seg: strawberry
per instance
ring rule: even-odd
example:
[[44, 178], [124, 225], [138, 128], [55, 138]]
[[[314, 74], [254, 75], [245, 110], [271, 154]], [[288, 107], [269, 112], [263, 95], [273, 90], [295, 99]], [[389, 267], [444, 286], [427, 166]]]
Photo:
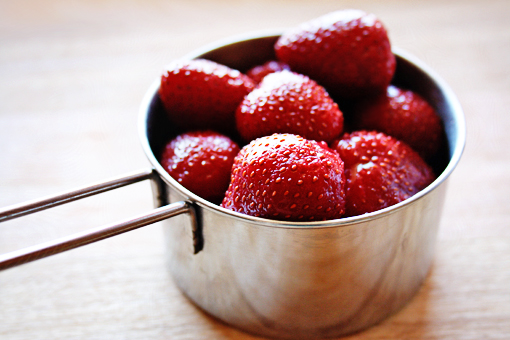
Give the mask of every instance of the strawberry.
[[343, 128], [343, 115], [338, 106], [330, 97], [326, 91], [314, 81], [306, 76], [285, 70], [268, 74], [256, 88], [246, 96], [239, 106], [236, 112], [236, 122], [238, 131], [241, 137], [248, 141], [274, 133], [289, 133], [296, 134], [308, 139], [330, 142], [339, 137]]
[[230, 173], [234, 158], [240, 150], [239, 146], [229, 138], [216, 132], [210, 131], [194, 131], [179, 135], [167, 143], [161, 158], [161, 164], [166, 171], [176, 180], [186, 188], [197, 195], [214, 203], [220, 203], [229, 184], [230, 178]]
[[235, 159], [232, 169], [231, 182], [221, 205], [225, 208], [238, 212], [254, 216], [280, 220], [297, 221], [308, 221], [334, 219], [339, 218], [343, 215], [345, 203], [344, 187], [345, 183], [343, 162], [338, 155], [323, 142], [308, 140], [294, 134], [272, 134], [255, 140], [243, 148]]
[[430, 184], [435, 178], [432, 170], [414, 150], [406, 144], [392, 137], [379, 132], [356, 131], [349, 134], [345, 134], [342, 139], [333, 143], [332, 148], [338, 152], [345, 164], [346, 188], [346, 216], [354, 216], [379, 210], [400, 202], [410, 197]]
[[246, 72], [246, 75], [250, 77], [256, 84], [260, 83], [263, 78], [267, 75], [274, 72], [285, 70], [290, 70], [290, 67], [286, 64], [282, 62], [274, 60], [270, 60], [263, 64], [253, 67]]
[[238, 71], [212, 61], [201, 59], [193, 60], [178, 60], [168, 64], [161, 78], [161, 83], [159, 94], [164, 107], [171, 121], [182, 131], [187, 131], [197, 129], [210, 129], [229, 134], [235, 131], [235, 123], [234, 119], [235, 111], [244, 96], [254, 88], [254, 84], [250, 78]]
[[279, 60], [288, 64], [292, 70], [307, 75], [326, 88], [329, 93], [335, 97], [344, 98], [358, 97], [367, 93], [384, 91], [389, 84], [395, 71], [396, 63], [385, 27], [377, 17], [359, 10], [340, 10], [325, 15], [302, 24], [284, 33], [275, 44], [276, 55]]
[[365, 100], [356, 107], [355, 114], [356, 125], [359, 129], [372, 130], [376, 130], [392, 136], [406, 143], [414, 149], [425, 159], [430, 159], [438, 150], [441, 144], [443, 132], [442, 123], [440, 118], [434, 109], [418, 94], [410, 90], [405, 90], [395, 86], [390, 85], [385, 93], [371, 100]]

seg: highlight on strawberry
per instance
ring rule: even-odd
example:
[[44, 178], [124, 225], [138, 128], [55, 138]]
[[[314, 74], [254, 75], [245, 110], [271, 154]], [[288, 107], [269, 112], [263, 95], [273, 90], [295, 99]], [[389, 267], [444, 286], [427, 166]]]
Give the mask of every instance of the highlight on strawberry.
[[235, 117], [238, 131], [243, 139], [247, 141], [274, 133], [289, 133], [298, 134], [305, 138], [330, 142], [339, 137], [343, 130], [343, 115], [338, 106], [330, 97], [324, 88], [308, 77], [291, 71], [284, 70], [268, 74], [253, 91], [246, 95], [237, 110]]
[[311, 20], [283, 33], [275, 45], [276, 54], [279, 60], [288, 64], [292, 70], [307, 75], [329, 90], [332, 95], [344, 98], [358, 97], [380, 92], [385, 90], [392, 78], [396, 67], [396, 61], [391, 49], [391, 45], [385, 28], [381, 21], [373, 14], [368, 14], [360, 10], [350, 9], [332, 12], [318, 18]]
[[346, 185], [346, 216], [354, 216], [379, 210], [400, 202], [412, 196], [430, 184], [435, 178], [432, 170], [418, 154], [405, 143], [383, 133], [372, 131], [358, 131], [351, 133], [347, 133], [339, 140], [333, 143], [332, 148], [336, 150], [345, 163]]
[[231, 168], [235, 157], [240, 150], [238, 145], [228, 137], [213, 131], [208, 130], [206, 131], [196, 131], [184, 133], [177, 136], [168, 142], [161, 156], [161, 163], [164, 169], [176, 180], [187, 189], [205, 199], [218, 204], [222, 201], [225, 192], [229, 185]]
[[441, 120], [433, 108], [420, 95], [413, 91], [390, 85], [384, 93], [373, 98], [369, 98], [357, 104], [354, 110], [354, 125], [362, 129], [376, 130], [392, 136], [405, 142], [420, 154], [424, 159], [428, 159], [432, 158], [441, 146], [443, 137], [443, 129]]
[[200, 129], [210, 129], [229, 134], [235, 133], [235, 112], [239, 103], [254, 87], [251, 78], [232, 68], [204, 59], [196, 59], [194, 60], [176, 60], [167, 65], [161, 79], [161, 83], [159, 91], [159, 96], [172, 123], [184, 131]]
[[271, 73], [286, 70], [290, 70], [290, 66], [283, 62], [276, 60], [270, 60], [261, 65], [254, 66], [246, 72], [246, 75], [250, 77], [256, 84], [260, 83], [265, 76]]
[[344, 163], [337, 153], [331, 150], [326, 143], [309, 140], [293, 134], [275, 134], [255, 139], [241, 150], [235, 160], [232, 168], [231, 181], [222, 204], [225, 208], [250, 215], [280, 220], [297, 221], [313, 221], [339, 218], [344, 214], [345, 206], [345, 192]]

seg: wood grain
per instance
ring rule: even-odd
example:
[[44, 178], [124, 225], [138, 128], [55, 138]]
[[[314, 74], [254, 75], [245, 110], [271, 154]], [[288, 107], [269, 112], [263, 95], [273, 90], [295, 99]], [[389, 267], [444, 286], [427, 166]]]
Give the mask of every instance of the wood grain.
[[[377, 14], [387, 26], [393, 44], [411, 52], [430, 66], [450, 84], [465, 110], [468, 128], [468, 140], [463, 159], [451, 178], [432, 271], [417, 296], [402, 311], [370, 329], [346, 339], [508, 339], [510, 335], [510, 169], [510, 114], [510, 39], [510, 2], [505, 0], [469, 1], [340, 1], [231, 0], [155, 1], [81, 0], [0, 1], [0, 207], [67, 190], [149, 166], [137, 137], [137, 109], [146, 90], [166, 63], [208, 43], [236, 34], [271, 28], [289, 27], [335, 9], [356, 7]], [[0, 273], [0, 339], [256, 339], [216, 321], [196, 308], [178, 290], [165, 270], [164, 249], [159, 226], [154, 225]], [[0, 249], [2, 253], [128, 217], [152, 209], [152, 198], [149, 183], [139, 184], [0, 225]]]

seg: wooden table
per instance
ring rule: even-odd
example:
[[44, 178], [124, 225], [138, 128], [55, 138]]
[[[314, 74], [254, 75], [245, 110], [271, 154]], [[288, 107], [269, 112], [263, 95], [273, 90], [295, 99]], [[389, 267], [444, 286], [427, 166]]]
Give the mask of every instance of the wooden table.
[[[388, 27], [392, 43], [416, 55], [443, 77], [458, 95], [467, 119], [468, 142], [462, 161], [451, 178], [432, 271], [416, 297], [399, 313], [367, 331], [348, 337], [350, 339], [510, 339], [510, 114], [510, 2], [506, 1], [362, 1], [358, 2], [258, 0], [250, 1], [87, 1], [80, 0], [0, 1], [0, 8], [0, 207], [55, 193], [149, 166], [138, 141], [137, 122], [138, 107], [146, 90], [166, 63], [203, 45], [231, 35], [270, 28], [289, 27], [339, 8], [356, 7], [377, 14]], [[255, 339], [214, 320], [189, 303], [178, 290], [166, 270], [161, 228], [154, 225], [56, 256], [0, 272], [0, 339]], [[2, 253], [111, 222], [149, 210], [153, 206], [149, 183], [138, 184], [0, 225], [0, 249]]]

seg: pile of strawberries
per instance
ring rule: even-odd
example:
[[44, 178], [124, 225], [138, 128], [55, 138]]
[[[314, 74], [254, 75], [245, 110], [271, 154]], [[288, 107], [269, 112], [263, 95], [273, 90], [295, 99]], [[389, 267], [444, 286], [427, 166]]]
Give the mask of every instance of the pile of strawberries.
[[159, 95], [170, 120], [182, 133], [168, 143], [161, 157], [161, 163], [171, 176], [192, 192], [227, 209], [254, 216], [287, 221], [313, 221], [334, 219], [376, 211], [407, 199], [430, 184], [436, 178], [428, 162], [439, 150], [443, 133], [442, 123], [434, 109], [416, 93], [390, 84], [397, 66], [386, 30], [378, 18], [359, 10], [340, 10], [312, 20], [284, 33], [274, 45], [276, 59], [254, 67], [245, 73], [205, 59], [175, 61], [168, 66], [161, 78]]

